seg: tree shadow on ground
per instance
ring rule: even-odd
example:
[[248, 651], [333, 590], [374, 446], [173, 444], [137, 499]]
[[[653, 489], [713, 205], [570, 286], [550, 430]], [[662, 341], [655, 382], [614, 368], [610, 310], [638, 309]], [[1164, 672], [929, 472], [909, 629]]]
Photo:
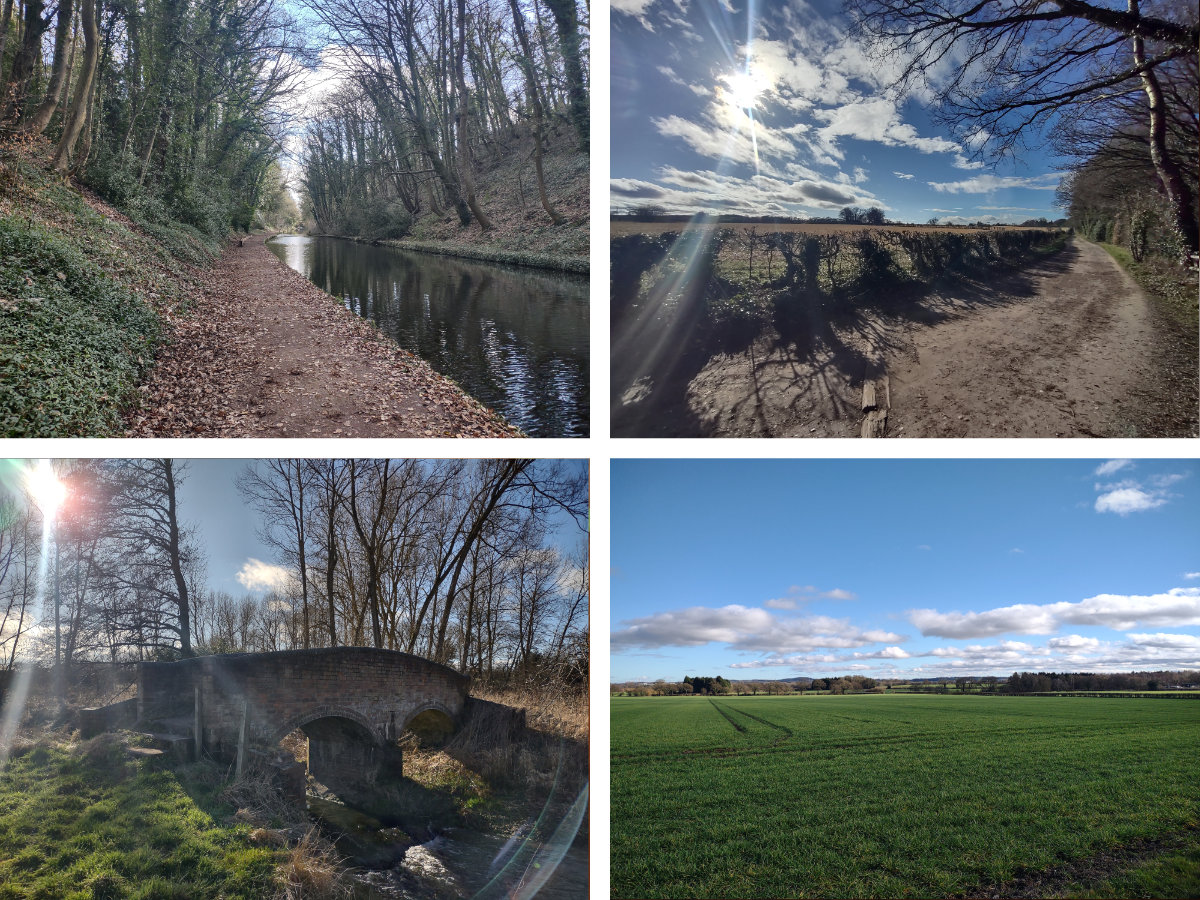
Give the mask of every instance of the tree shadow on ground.
[[[625, 307], [613, 330], [611, 425], [613, 437], [713, 436], [720, 428], [716, 416], [704, 418], [691, 407], [688, 391], [696, 377], [718, 357], [744, 357], [749, 370], [745, 395], [724, 401], [733, 412], [749, 409], [760, 434], [770, 434], [776, 428], [765, 418], [769, 392], [789, 394], [788, 408], [795, 414], [808, 403], [822, 403], [833, 420], [858, 419], [863, 381], [882, 374], [884, 359], [906, 353], [909, 329], [934, 327], [977, 311], [1029, 300], [1036, 295], [1039, 280], [1065, 274], [1081, 254], [1070, 244], [1052, 255], [985, 271], [960, 270], [926, 285], [916, 281], [867, 287], [860, 285], [839, 297], [777, 294], [774, 316], [749, 329], [740, 324], [717, 332], [705, 318], [705, 290], [692, 288], [679, 293], [671, 305]], [[726, 399], [736, 385], [727, 379], [721, 383]], [[768, 369], [772, 375], [770, 388], [766, 382]]]

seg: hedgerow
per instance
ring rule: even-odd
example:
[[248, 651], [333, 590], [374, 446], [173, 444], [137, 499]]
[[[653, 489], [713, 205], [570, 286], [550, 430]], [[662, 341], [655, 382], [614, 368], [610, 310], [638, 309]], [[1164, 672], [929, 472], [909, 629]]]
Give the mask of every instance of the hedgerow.
[[[1068, 232], [1043, 229], [994, 229], [967, 233], [941, 230], [877, 229], [817, 234], [802, 232], [751, 229], [695, 229], [678, 234], [635, 234], [616, 237], [611, 242], [612, 317], [614, 326], [656, 294], [670, 298], [687, 294], [704, 296], [708, 337], [726, 343], [754, 337], [772, 317], [781, 334], [804, 324], [821, 307], [843, 309], [890, 305], [921, 293], [943, 279], [978, 277], [1004, 267], [1019, 264], [1034, 253], [1062, 247]], [[686, 284], [680, 282], [680, 272], [687, 270]], [[696, 264], [697, 256], [712, 264]]]

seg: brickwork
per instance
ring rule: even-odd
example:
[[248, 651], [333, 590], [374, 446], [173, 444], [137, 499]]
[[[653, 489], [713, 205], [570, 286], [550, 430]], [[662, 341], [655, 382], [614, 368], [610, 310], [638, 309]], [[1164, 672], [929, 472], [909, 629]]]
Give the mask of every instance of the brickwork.
[[466, 697], [468, 678], [445, 666], [401, 652], [363, 648], [331, 648], [259, 654], [236, 654], [195, 658], [172, 663], [143, 663], [139, 669], [138, 711], [140, 720], [193, 716], [195, 689], [199, 685], [204, 750], [218, 757], [231, 757], [235, 752], [243, 715], [247, 715], [251, 743], [270, 746], [291, 731], [322, 719], [335, 718], [357, 723], [377, 746], [386, 746], [413, 717], [428, 709], [439, 710], [458, 723]]

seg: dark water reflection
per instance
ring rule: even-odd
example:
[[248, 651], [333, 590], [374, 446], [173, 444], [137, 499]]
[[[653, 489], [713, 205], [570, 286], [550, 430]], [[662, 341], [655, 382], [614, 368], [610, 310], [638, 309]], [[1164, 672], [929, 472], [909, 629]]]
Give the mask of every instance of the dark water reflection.
[[534, 437], [588, 436], [589, 303], [587, 278], [352, 243], [334, 238], [281, 235], [266, 244], [281, 260], [329, 293], [344, 299], [348, 309], [372, 321], [401, 346], [425, 358], [438, 372], [450, 376], [470, 394]]

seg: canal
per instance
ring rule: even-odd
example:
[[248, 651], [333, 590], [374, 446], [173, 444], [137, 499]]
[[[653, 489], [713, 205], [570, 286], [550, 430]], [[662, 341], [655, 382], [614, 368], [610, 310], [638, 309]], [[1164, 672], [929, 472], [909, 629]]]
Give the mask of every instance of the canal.
[[433, 368], [457, 382], [464, 390], [533, 437], [583, 437], [588, 435], [589, 300], [587, 278], [543, 270], [494, 264], [356, 243], [336, 238], [280, 234], [266, 244], [283, 262], [344, 303], [349, 310], [371, 321], [398, 344], [429, 362]]

